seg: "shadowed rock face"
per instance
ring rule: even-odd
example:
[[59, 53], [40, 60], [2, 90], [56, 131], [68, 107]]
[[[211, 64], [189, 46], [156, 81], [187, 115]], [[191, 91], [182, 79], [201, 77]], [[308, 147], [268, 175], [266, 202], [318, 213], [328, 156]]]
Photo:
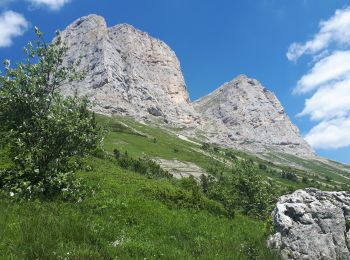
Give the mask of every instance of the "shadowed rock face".
[[104, 114], [119, 114], [132, 116], [139, 120], [151, 118], [156, 118], [178, 127], [193, 126], [197, 125], [198, 116], [191, 105], [179, 62], [174, 52], [162, 41], [155, 39], [127, 24], [123, 24], [108, 28], [103, 17], [91, 15], [79, 19], [63, 31], [62, 38], [69, 48], [67, 63], [81, 58], [80, 69], [85, 69], [87, 73], [85, 80], [65, 85], [62, 90], [65, 95], [72, 95], [76, 90], [79, 95], [87, 96], [94, 103], [93, 110]]
[[279, 200], [272, 214], [274, 225], [276, 229], [276, 233], [268, 239], [268, 244], [271, 248], [278, 249], [281, 253], [283, 259], [350, 259], [350, 235], [348, 222], [350, 219], [350, 193], [346, 192], [324, 192], [312, 188], [303, 190], [297, 190], [293, 194], [282, 196]]
[[305, 156], [313, 156], [314, 152], [306, 142], [301, 138], [298, 128], [291, 122], [280, 103], [274, 94], [261, 85], [257, 80], [241, 75], [230, 82], [226, 83], [215, 91], [204, 97], [194, 102], [194, 106], [197, 112], [201, 114], [203, 123], [202, 126], [206, 136], [209, 141], [229, 146], [241, 147], [254, 152], [263, 152], [269, 149]]

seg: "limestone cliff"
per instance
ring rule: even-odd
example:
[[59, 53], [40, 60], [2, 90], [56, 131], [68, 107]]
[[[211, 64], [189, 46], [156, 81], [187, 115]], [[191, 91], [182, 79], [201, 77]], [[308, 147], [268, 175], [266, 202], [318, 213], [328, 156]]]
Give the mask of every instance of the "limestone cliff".
[[76, 90], [79, 95], [87, 96], [93, 103], [93, 111], [105, 114], [111, 114], [130, 115], [139, 120], [154, 118], [159, 118], [163, 121], [177, 127], [193, 126], [197, 124], [198, 116], [191, 105], [179, 62], [175, 54], [165, 43], [150, 36], [146, 33], [142, 32], [127, 24], [121, 24], [108, 28], [104, 19], [96, 15], [90, 15], [79, 19], [69, 26], [62, 33], [62, 38], [69, 49], [67, 63], [81, 59], [81, 64], [79, 69], [83, 69], [87, 71], [85, 80], [68, 84], [61, 89], [65, 95], [72, 95]]
[[202, 126], [204, 134], [209, 141], [228, 146], [233, 146], [239, 148], [243, 148], [255, 152], [263, 152], [271, 149], [303, 156], [307, 155], [311, 157], [314, 153], [308, 144], [301, 138], [298, 128], [292, 123], [275, 95], [260, 84], [257, 80], [248, 78], [247, 76], [242, 75], [227, 83], [208, 95], [194, 102], [195, 109], [202, 117]]

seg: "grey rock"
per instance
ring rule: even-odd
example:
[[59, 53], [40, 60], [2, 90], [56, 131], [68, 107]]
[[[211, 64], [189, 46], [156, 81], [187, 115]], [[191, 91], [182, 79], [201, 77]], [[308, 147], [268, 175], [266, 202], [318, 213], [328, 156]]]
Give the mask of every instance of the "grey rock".
[[181, 71], [180, 64], [175, 54], [165, 43], [150, 36], [146, 33], [136, 29], [130, 25], [122, 24], [108, 28], [104, 19], [96, 15], [90, 15], [79, 19], [65, 29], [62, 33], [62, 38], [69, 50], [66, 60], [67, 63], [81, 59], [81, 63], [78, 69], [87, 71], [84, 81], [78, 81], [64, 85], [61, 91], [66, 95], [72, 95], [76, 92], [81, 96], [87, 96], [93, 103], [93, 110], [99, 113], [110, 115], [114, 113], [132, 116], [138, 120], [142, 120], [162, 117], [169, 124], [176, 127], [195, 126], [198, 120], [198, 116], [190, 102], [184, 79]]
[[203, 175], [208, 176], [208, 175], [205, 171], [195, 164], [190, 162], [184, 162], [176, 160], [168, 160], [160, 158], [156, 158], [155, 161], [164, 169], [170, 173], [173, 177], [178, 179], [185, 178], [192, 176], [193, 177], [198, 181], [199, 181], [201, 176]]
[[141, 122], [149, 121], [154, 122], [169, 129], [182, 128], [182, 135], [196, 138], [199, 131], [205, 137], [205, 141], [239, 149], [247, 150], [255, 153], [275, 150], [301, 156], [313, 156], [314, 152], [300, 136], [298, 129], [292, 124], [275, 95], [262, 86], [256, 80], [241, 76], [226, 84], [207, 96], [191, 104], [179, 62], [174, 52], [163, 42], [127, 24], [121, 24], [108, 28], [104, 19], [96, 15], [90, 15], [77, 20], [62, 32], [62, 38], [69, 49], [65, 62], [69, 64], [80, 59], [78, 70], [86, 70], [86, 78], [81, 81], [77, 81], [63, 85], [61, 90], [64, 95], [72, 95], [76, 93], [80, 96], [86, 96], [92, 103], [92, 110], [99, 113], [109, 115], [117, 114], [131, 116]]
[[268, 243], [269, 247], [276, 249], [280, 252], [283, 259], [350, 259], [350, 242], [348, 222], [350, 219], [350, 192], [323, 192], [317, 189], [309, 188], [304, 190], [298, 190], [291, 194], [282, 196], [277, 203], [272, 215], [276, 233], [269, 238]]
[[295, 154], [295, 155], [313, 157], [315, 153], [308, 144], [301, 138], [298, 128], [291, 121], [285, 112], [282, 106], [274, 94], [261, 85], [257, 80], [249, 78], [243, 74], [233, 80], [225, 84], [213, 92], [193, 103], [196, 110], [202, 117], [202, 126], [203, 132], [209, 142], [215, 143], [240, 149], [242, 148], [255, 153], [264, 152], [271, 150]]

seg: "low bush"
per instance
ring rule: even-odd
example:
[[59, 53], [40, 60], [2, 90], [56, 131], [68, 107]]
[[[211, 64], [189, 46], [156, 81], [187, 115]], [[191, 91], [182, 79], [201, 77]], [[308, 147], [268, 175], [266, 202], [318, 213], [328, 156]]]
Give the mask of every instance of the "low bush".
[[227, 212], [221, 203], [207, 198], [198, 185], [196, 181], [192, 178], [185, 178], [180, 181], [180, 187], [173, 185], [157, 185], [145, 187], [144, 190], [152, 196], [152, 198], [156, 199], [162, 202], [166, 205], [171, 208], [179, 209], [184, 208], [196, 210], [205, 210], [214, 215], [226, 216]]
[[294, 182], [298, 181], [298, 179], [297, 175], [291, 172], [283, 171], [281, 173], [281, 177], [285, 179], [291, 180], [292, 181], [296, 181]]
[[209, 179], [202, 176], [201, 185], [204, 193], [211, 199], [218, 201], [223, 204], [226, 210], [233, 215], [235, 210], [239, 210], [245, 214], [256, 217], [260, 219], [264, 219], [269, 218], [269, 215], [274, 206], [275, 201], [281, 192], [273, 183], [268, 181], [259, 175], [259, 168], [247, 161], [239, 161], [234, 165], [231, 175], [221, 175], [214, 179]]
[[118, 149], [114, 149], [114, 156], [119, 166], [125, 169], [128, 169], [151, 178], [171, 178], [172, 176], [170, 173], [160, 167], [160, 165], [154, 161], [146, 157], [135, 159], [129, 156], [127, 152], [123, 153], [119, 150]]

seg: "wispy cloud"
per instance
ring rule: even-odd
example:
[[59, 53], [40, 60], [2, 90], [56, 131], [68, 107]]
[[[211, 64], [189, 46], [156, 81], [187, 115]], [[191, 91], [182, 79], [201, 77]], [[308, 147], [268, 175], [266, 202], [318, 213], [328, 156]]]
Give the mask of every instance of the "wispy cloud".
[[350, 46], [350, 6], [348, 8], [337, 10], [333, 16], [329, 20], [320, 22], [320, 29], [318, 33], [310, 40], [304, 43], [295, 43], [291, 44], [287, 53], [287, 58], [292, 61], [296, 61], [298, 58], [304, 54], [313, 54], [317, 53], [326, 48], [331, 44], [334, 43], [339, 46], [342, 47]]
[[46, 7], [50, 9], [51, 10], [55, 11], [60, 10], [63, 6], [71, 1], [72, 0], [26, 0], [31, 3], [33, 7]]
[[319, 123], [306, 134], [305, 139], [315, 148], [326, 149], [350, 146], [350, 6], [341, 10], [337, 10], [334, 15], [329, 20], [320, 22], [320, 31], [310, 40], [304, 43], [292, 43], [287, 53], [288, 60], [297, 61], [299, 57], [306, 54], [311, 55], [312, 67], [307, 73], [300, 78], [294, 91], [296, 93], [312, 93], [311, 97], [306, 99], [304, 109], [298, 116], [309, 116], [311, 120], [315, 120]]
[[27, 30], [29, 24], [28, 22], [23, 15], [20, 14], [13, 11], [6, 11], [0, 15], [0, 47], [8, 47], [12, 45], [14, 36], [15, 37], [20, 36]]

